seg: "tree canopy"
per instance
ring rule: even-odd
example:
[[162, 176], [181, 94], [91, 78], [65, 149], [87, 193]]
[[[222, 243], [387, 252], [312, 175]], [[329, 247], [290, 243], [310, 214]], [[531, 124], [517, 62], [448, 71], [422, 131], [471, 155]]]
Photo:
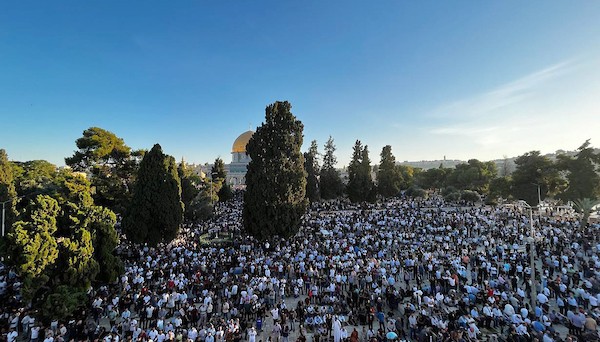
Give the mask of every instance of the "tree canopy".
[[139, 243], [147, 243], [154, 246], [162, 242], [168, 242], [176, 237], [183, 219], [183, 204], [181, 200], [181, 186], [176, 164], [174, 158], [164, 154], [160, 145], [156, 143], [151, 150], [146, 154], [141, 162], [131, 202], [123, 218], [123, 230], [131, 241]]
[[306, 192], [306, 174], [304, 170], [304, 158], [300, 150], [303, 140], [303, 124], [291, 113], [291, 105], [288, 101], [282, 102], [278, 101], [266, 107], [265, 121], [256, 131], [248, 143], [246, 148], [251, 159], [246, 176], [247, 187], [244, 196], [243, 221], [246, 231], [261, 240], [267, 239], [274, 236], [287, 237], [293, 236], [298, 230], [303, 216], [307, 208], [308, 202], [305, 196]]
[[384, 146], [380, 155], [381, 159], [378, 169], [377, 176], [377, 187], [379, 194], [385, 197], [397, 196], [402, 186], [402, 179], [403, 181], [401, 170], [397, 167], [395, 158], [392, 153], [390, 145]]
[[217, 158], [214, 163], [211, 169], [211, 176], [213, 180], [214, 185], [217, 190], [218, 199], [220, 202], [224, 202], [233, 198], [233, 192], [230, 185], [226, 182], [227, 176], [224, 163], [221, 158]]
[[130, 147], [126, 145], [123, 139], [118, 137], [113, 133], [98, 127], [90, 127], [83, 132], [83, 136], [76, 140], [77, 151], [71, 157], [65, 158], [66, 164], [76, 171], [84, 172], [90, 175], [94, 191], [94, 198], [96, 203], [109, 208], [119, 213], [123, 213], [126, 205], [131, 197], [131, 191], [137, 170], [140, 156], [143, 156], [144, 151], [136, 151], [132, 152]]
[[566, 201], [572, 201], [581, 200], [586, 198], [591, 199], [600, 199], [600, 153], [595, 153], [588, 139], [579, 147], [574, 157], [564, 154], [558, 156], [557, 165], [560, 170], [566, 173], [567, 185], [558, 197]]
[[347, 193], [350, 201], [355, 202], [374, 201], [375, 199], [374, 185], [372, 180], [370, 160], [368, 154], [368, 148], [366, 145], [363, 149], [361, 142], [357, 140], [354, 147], [352, 159], [348, 168], [348, 174], [349, 180], [347, 186]]
[[313, 140], [310, 147], [308, 152], [304, 153], [305, 162], [304, 163], [304, 167], [307, 175], [306, 184], [306, 195], [310, 202], [316, 202], [320, 200], [321, 196], [320, 197], [319, 174], [320, 172], [318, 158], [318, 148], [316, 140]]
[[344, 186], [339, 172], [335, 167], [337, 163], [337, 159], [335, 155], [336, 147], [334, 143], [334, 139], [330, 136], [324, 147], [323, 165], [320, 171], [320, 182], [319, 180], [321, 198], [327, 200], [336, 198], [342, 195], [344, 190]]
[[516, 166], [516, 170], [511, 174], [511, 194], [514, 199], [525, 200], [529, 205], [534, 206], [538, 205], [538, 185], [540, 191], [539, 195], [541, 200], [556, 193], [564, 183], [564, 180], [560, 177], [559, 172], [556, 166], [548, 157], [540, 155], [540, 151], [531, 151], [516, 158], [515, 162]]
[[0, 202], [4, 202], [5, 214], [4, 228], [11, 227], [16, 218], [17, 212], [16, 208], [17, 196], [13, 172], [13, 168], [4, 149], [0, 149]]

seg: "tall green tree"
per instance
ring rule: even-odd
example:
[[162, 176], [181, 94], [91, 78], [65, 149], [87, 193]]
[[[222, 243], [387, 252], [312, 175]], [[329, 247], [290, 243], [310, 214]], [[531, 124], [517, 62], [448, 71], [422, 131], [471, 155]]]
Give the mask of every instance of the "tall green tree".
[[66, 285], [58, 285], [60, 286], [53, 287], [47, 295], [46, 300], [42, 303], [39, 311], [44, 319], [47, 321], [55, 320], [55, 319], [63, 321], [71, 317], [76, 310], [81, 308], [85, 308], [88, 301], [88, 296], [85, 289], [78, 287], [74, 287]]
[[49, 281], [48, 268], [58, 259], [58, 244], [54, 236], [57, 229], [56, 224], [60, 209], [57, 201], [46, 195], [38, 195], [28, 206], [23, 216], [23, 220], [15, 222], [13, 226], [13, 231], [8, 234], [7, 252], [9, 265], [14, 266], [18, 274], [23, 280], [22, 294], [24, 301], [28, 303], [33, 300], [37, 291]]
[[181, 187], [181, 200], [184, 206], [184, 217], [187, 218], [188, 210], [190, 206], [193, 199], [199, 194], [202, 181], [199, 176], [195, 175], [186, 165], [182, 159], [178, 167], [178, 175], [180, 179]]
[[339, 172], [335, 167], [337, 163], [337, 159], [335, 155], [336, 147], [333, 138], [330, 136], [326, 143], [324, 148], [323, 163], [320, 174], [320, 194], [322, 199], [335, 199], [343, 194], [344, 186]]
[[90, 127], [83, 132], [83, 136], [76, 140], [77, 151], [71, 157], [65, 158], [66, 164], [76, 171], [84, 172], [90, 175], [94, 190], [94, 199], [96, 204], [107, 207], [116, 212], [123, 213], [126, 205], [131, 198], [131, 192], [140, 159], [143, 155], [143, 151], [132, 152], [130, 147], [125, 144], [123, 140], [111, 132], [98, 127]]
[[377, 178], [377, 186], [379, 194], [385, 197], [397, 196], [402, 186], [402, 175], [400, 169], [397, 167], [395, 158], [392, 153], [390, 145], [384, 146], [380, 155], [381, 159], [378, 169]]
[[33, 308], [40, 310], [40, 318], [66, 317], [79, 307], [85, 306], [87, 288], [96, 281], [113, 282], [123, 270], [123, 266], [119, 258], [113, 254], [119, 239], [114, 228], [117, 216], [109, 209], [94, 205], [91, 193], [91, 185], [84, 175], [67, 169], [57, 172], [51, 164], [37, 161], [18, 164], [19, 174], [27, 192], [34, 189], [45, 193], [30, 200], [21, 202], [29, 202], [20, 220], [14, 224], [15, 231], [9, 238], [8, 260], [10, 265], [21, 271], [17, 272], [23, 281], [22, 294], [26, 302], [30, 302]]
[[88, 210], [87, 214], [89, 222], [86, 226], [92, 234], [92, 239], [94, 250], [93, 258], [98, 263], [99, 271], [96, 280], [105, 283], [111, 283], [117, 280], [119, 275], [124, 272], [124, 267], [120, 258], [113, 253], [119, 243], [119, 237], [114, 227], [116, 223], [116, 215], [109, 209], [98, 206], [94, 206]]
[[[13, 173], [13, 168], [4, 149], [0, 149], [0, 202], [4, 203], [4, 213], [0, 213], [0, 215], [4, 215], [5, 233], [11, 227], [17, 216], [16, 205], [17, 199], [17, 195]], [[0, 220], [2, 220], [1, 216]]]
[[55, 266], [62, 272], [54, 272], [54, 276], [51, 281], [55, 286], [66, 285], [73, 287], [88, 288], [96, 277], [100, 270], [98, 262], [94, 257], [94, 251], [92, 235], [88, 229], [84, 228], [79, 228], [66, 237], [58, 238], [58, 245], [59, 253]]
[[516, 169], [512, 174], [511, 194], [513, 198], [523, 200], [533, 206], [538, 205], [538, 185], [540, 190], [540, 197], [542, 201], [548, 196], [556, 194], [564, 183], [555, 164], [547, 157], [540, 155], [540, 151], [532, 151], [515, 158]]
[[92, 197], [91, 183], [85, 176], [66, 170], [61, 170], [56, 177], [50, 195], [57, 200], [61, 209], [57, 219], [57, 229], [55, 235], [58, 241], [59, 255], [55, 265], [57, 269], [52, 279], [52, 286], [67, 285], [71, 287], [86, 288], [95, 281], [112, 282], [124, 270], [120, 259], [113, 254], [118, 242], [118, 237], [114, 228], [116, 221], [116, 215], [109, 209], [95, 205]]
[[368, 154], [368, 149], [366, 145], [363, 149], [360, 140], [357, 140], [354, 146], [352, 159], [348, 168], [348, 176], [347, 193], [350, 200], [353, 202], [374, 201], [374, 186], [371, 175], [371, 169], [370, 160]]
[[216, 185], [218, 198], [220, 202], [224, 202], [233, 198], [233, 192], [230, 185], [226, 182], [227, 176], [224, 163], [221, 158], [217, 158], [214, 163], [213, 167], [211, 169], [211, 174], [213, 181]]
[[475, 191], [481, 194], [487, 194], [489, 191], [490, 182], [497, 176], [497, 169], [496, 164], [492, 161], [486, 162], [482, 162], [476, 159], [471, 159], [466, 163], [462, 163], [455, 166], [447, 176], [445, 183], [446, 186], [452, 186], [460, 190], [466, 190]]
[[287, 101], [274, 103], [266, 107], [265, 121], [256, 131], [247, 145], [247, 151], [251, 158], [246, 176], [247, 187], [244, 196], [243, 221], [247, 232], [261, 240], [277, 236], [287, 238], [292, 236], [298, 231], [302, 217], [306, 211], [308, 202], [305, 196], [306, 186], [306, 174], [304, 170], [304, 158], [300, 150], [303, 140], [303, 124], [291, 113], [291, 104]]
[[566, 172], [567, 185], [565, 189], [559, 194], [559, 198], [565, 201], [573, 201], [586, 199], [600, 199], [600, 176], [599, 172], [600, 162], [600, 153], [596, 153], [594, 149], [591, 145], [589, 138], [578, 148], [577, 153], [574, 157], [564, 154], [558, 155], [558, 159], [557, 164], [560, 170]]
[[413, 186], [415, 179], [420, 171], [416, 169], [411, 166], [403, 165], [397, 165], [396, 170], [397, 168], [397, 171], [400, 175], [401, 179], [400, 188], [402, 190], [406, 190], [412, 186]]
[[492, 179], [490, 183], [488, 197], [495, 200], [495, 199], [502, 198], [509, 199], [511, 196], [511, 185], [512, 181], [510, 176], [502, 176], [504, 177], [499, 177]]
[[446, 180], [449, 174], [452, 172], [451, 169], [441, 167], [441, 164], [439, 168], [434, 168], [430, 169], [420, 172], [416, 180], [417, 185], [424, 189], [440, 189], [446, 187]]
[[310, 202], [316, 202], [320, 200], [319, 178], [320, 168], [319, 170], [318, 152], [318, 148], [316, 140], [313, 140], [310, 147], [308, 152], [304, 153], [305, 162], [304, 163], [304, 167], [307, 175], [306, 184], [306, 195]]
[[174, 158], [164, 154], [160, 145], [156, 143], [153, 148], [146, 154], [141, 162], [134, 189], [133, 197], [122, 223], [123, 229], [129, 239], [134, 242], [141, 243], [145, 242], [152, 246], [162, 242], [168, 242], [176, 237], [183, 219], [183, 204], [181, 200], [181, 187], [176, 164]]
[[215, 199], [210, 197], [209, 189], [208, 191], [207, 187], [211, 184], [205, 184], [205, 186], [190, 203], [188, 207], [186, 207], [186, 211], [185, 215], [187, 220], [198, 223], [205, 220], [210, 219], [213, 215], [213, 205]]

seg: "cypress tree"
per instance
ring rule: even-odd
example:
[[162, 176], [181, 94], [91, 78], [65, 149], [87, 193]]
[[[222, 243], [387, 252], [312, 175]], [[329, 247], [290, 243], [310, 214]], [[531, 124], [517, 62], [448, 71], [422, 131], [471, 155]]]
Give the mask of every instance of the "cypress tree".
[[347, 187], [347, 192], [349, 199], [353, 202], [373, 201], [375, 199], [375, 195], [373, 191], [374, 188], [371, 176], [371, 168], [367, 145], [363, 149], [361, 142], [357, 140], [353, 149], [353, 156], [348, 169], [349, 181]]
[[308, 152], [304, 153], [305, 163], [305, 170], [307, 174], [306, 187], [306, 196], [311, 203], [320, 200], [319, 177], [319, 171], [318, 155], [317, 144], [316, 140], [312, 140], [310, 148]]
[[216, 181], [217, 194], [220, 202], [224, 202], [234, 197], [232, 190], [230, 186], [226, 181], [227, 175], [225, 169], [225, 164], [221, 158], [217, 158], [214, 163], [213, 167], [211, 169], [211, 174], [214, 184]]
[[341, 179], [339, 171], [334, 167], [337, 163], [337, 159], [334, 154], [336, 149], [333, 138], [330, 136], [324, 147], [325, 153], [323, 157], [323, 166], [320, 173], [320, 194], [322, 199], [333, 199], [339, 197], [343, 192], [343, 183]]
[[365, 197], [362, 199], [365, 201], [374, 202], [376, 199], [376, 189], [373, 182], [371, 173], [372, 169], [370, 162], [368, 147], [369, 146], [365, 145], [361, 153], [361, 162], [360, 166], [362, 181], [363, 192]]
[[243, 222], [247, 232], [261, 240], [275, 236], [286, 237], [292, 236], [298, 231], [302, 216], [306, 210], [308, 202], [305, 197], [306, 185], [306, 174], [304, 170], [304, 158], [300, 150], [303, 139], [303, 125], [291, 112], [291, 104], [287, 101], [273, 103], [266, 108], [266, 120], [256, 131], [247, 145], [247, 151], [251, 158], [246, 176], [247, 189], [244, 195]]
[[174, 158], [163, 153], [160, 145], [156, 144], [144, 157], [141, 163], [131, 203], [123, 219], [123, 229], [129, 239], [139, 243], [145, 242], [151, 245], [156, 245], [161, 242], [168, 242], [176, 237], [183, 219], [183, 204], [181, 200], [181, 187], [176, 164]]
[[402, 176], [399, 169], [396, 165], [395, 157], [392, 153], [390, 145], [384, 146], [380, 155], [381, 159], [379, 166], [377, 175], [378, 189], [379, 194], [385, 197], [389, 197], [397, 195], [400, 190], [402, 183]]
[[362, 155], [362, 143], [357, 139], [353, 148], [353, 155], [348, 168], [348, 182], [346, 190], [349, 198], [351, 202], [360, 202], [363, 197], [362, 192], [363, 190], [361, 185], [360, 168], [361, 161]]

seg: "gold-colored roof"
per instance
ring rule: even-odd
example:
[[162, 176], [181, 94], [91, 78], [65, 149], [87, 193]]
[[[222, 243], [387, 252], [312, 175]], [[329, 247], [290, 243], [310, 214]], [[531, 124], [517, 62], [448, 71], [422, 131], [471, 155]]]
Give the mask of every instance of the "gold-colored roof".
[[234, 141], [232, 149], [232, 153], [246, 153], [246, 146], [250, 139], [254, 133], [255, 132], [250, 130], [243, 133]]

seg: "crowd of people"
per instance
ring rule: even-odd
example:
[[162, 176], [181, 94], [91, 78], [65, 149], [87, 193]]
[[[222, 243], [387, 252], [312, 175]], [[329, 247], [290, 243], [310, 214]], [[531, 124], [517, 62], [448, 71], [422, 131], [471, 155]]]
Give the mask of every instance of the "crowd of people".
[[[293, 238], [259, 242], [243, 234], [241, 214], [241, 197], [238, 193], [233, 201], [217, 204], [215, 217], [203, 224], [184, 226], [178, 238], [167, 245], [152, 247], [121, 242], [118, 251], [127, 266], [117, 282], [90, 289], [90, 307], [66, 321], [40, 322], [24, 308], [0, 308], [0, 325], [5, 340], [58, 341], [100, 340], [109, 341], [282, 341], [376, 341], [399, 340], [422, 341], [598, 341], [597, 321], [600, 317], [600, 249], [598, 225], [583, 227], [573, 213], [549, 209], [534, 214], [533, 223], [535, 234], [531, 237], [528, 209], [517, 206], [452, 206], [435, 196], [425, 199], [397, 198], [373, 204], [357, 205], [342, 201], [314, 203], [305, 217], [299, 233]], [[3, 266], [0, 278], [0, 296], [6, 298], [19, 280], [13, 272]], [[530, 252], [535, 256], [534, 269], [530, 267]], [[530, 251], [528, 238], [533, 238], [535, 249]], [[212, 237], [235, 239], [233, 243]]]

